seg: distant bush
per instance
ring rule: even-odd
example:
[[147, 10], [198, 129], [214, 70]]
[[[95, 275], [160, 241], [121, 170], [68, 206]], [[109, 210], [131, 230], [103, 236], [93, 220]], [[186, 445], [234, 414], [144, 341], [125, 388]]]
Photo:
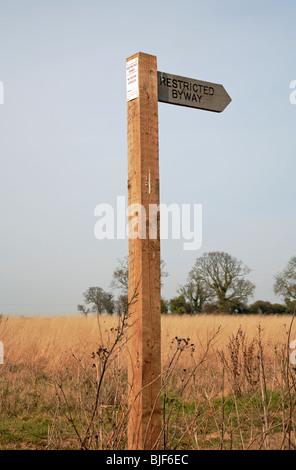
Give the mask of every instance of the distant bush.
[[161, 297], [161, 313], [164, 314], [168, 314], [169, 308], [169, 302], [165, 299]]
[[227, 314], [239, 315], [240, 314], [247, 314], [251, 312], [249, 312], [249, 308], [244, 302], [238, 301], [232, 301], [234, 302], [229, 302], [227, 306]]
[[218, 305], [214, 303], [206, 302], [203, 307], [202, 313], [209, 314], [213, 314], [220, 313], [219, 310]]
[[179, 296], [171, 299], [169, 303], [169, 308], [171, 313], [174, 314], [181, 314], [181, 315], [185, 314], [189, 314], [193, 313], [189, 303], [187, 302], [186, 301], [183, 295]]
[[250, 305], [248, 309], [250, 314], [256, 314], [267, 315], [276, 314], [280, 315], [288, 313], [291, 313], [287, 311], [287, 306], [281, 304], [275, 303], [277, 304], [273, 304], [267, 301], [266, 301], [259, 300], [254, 303]]
[[[225, 306], [225, 314], [235, 315], [242, 314], [247, 314], [249, 313], [249, 309], [247, 305], [242, 302], [238, 301], [234, 301], [232, 302], [228, 302]], [[209, 314], [219, 314], [224, 313], [219, 310], [219, 308], [218, 304], [208, 302], [204, 304], [203, 308], [202, 313]]]
[[293, 314], [295, 312], [296, 304], [296, 300], [292, 300], [292, 301], [288, 299], [286, 299], [286, 313], [291, 314]]

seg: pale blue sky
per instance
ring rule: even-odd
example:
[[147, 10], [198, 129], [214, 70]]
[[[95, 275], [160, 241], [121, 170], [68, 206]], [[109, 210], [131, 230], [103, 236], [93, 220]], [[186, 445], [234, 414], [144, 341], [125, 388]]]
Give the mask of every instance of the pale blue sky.
[[162, 241], [162, 257], [166, 262], [170, 276], [166, 279], [163, 293], [168, 299], [174, 295], [179, 284], [184, 283], [196, 257], [213, 250], [226, 251], [244, 261], [252, 270], [249, 277], [257, 286], [255, 299], [277, 300], [272, 293], [273, 275], [284, 267], [290, 257], [296, 254], [295, 180], [296, 160], [296, 139], [295, 134], [296, 106], [289, 103], [290, 82], [296, 79], [295, 54], [296, 45], [295, 2], [270, 0], [148, 1], [53, 0], [49, 2], [22, 0], [0, 1], [0, 78], [5, 88], [5, 102], [0, 108], [0, 203], [1, 219], [0, 252], [0, 313], [37, 314], [58, 314], [75, 312], [85, 290], [94, 284], [108, 289], [116, 261], [127, 253], [127, 241], [97, 241], [94, 236], [94, 207], [100, 203], [115, 203], [117, 195], [126, 195], [127, 159], [125, 79], [125, 58], [139, 51], [157, 55], [158, 70], [223, 84], [233, 101], [221, 115], [159, 103], [160, 172], [161, 201], [165, 203], [201, 203], [203, 207], [203, 246], [198, 252], [182, 251], [182, 241]]

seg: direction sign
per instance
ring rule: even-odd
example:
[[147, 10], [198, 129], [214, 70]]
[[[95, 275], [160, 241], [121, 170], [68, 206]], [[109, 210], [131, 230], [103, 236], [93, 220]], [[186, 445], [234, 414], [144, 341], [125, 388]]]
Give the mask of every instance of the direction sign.
[[216, 112], [222, 112], [232, 100], [222, 85], [184, 77], [162, 72], [157, 72], [158, 78], [158, 101], [172, 104]]

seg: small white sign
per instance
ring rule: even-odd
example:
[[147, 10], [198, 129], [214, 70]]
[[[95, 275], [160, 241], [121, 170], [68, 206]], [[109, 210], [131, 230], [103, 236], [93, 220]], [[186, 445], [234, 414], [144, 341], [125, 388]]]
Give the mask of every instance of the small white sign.
[[126, 63], [126, 85], [127, 101], [129, 101], [139, 97], [138, 76], [138, 58], [136, 57], [136, 58], [131, 60]]

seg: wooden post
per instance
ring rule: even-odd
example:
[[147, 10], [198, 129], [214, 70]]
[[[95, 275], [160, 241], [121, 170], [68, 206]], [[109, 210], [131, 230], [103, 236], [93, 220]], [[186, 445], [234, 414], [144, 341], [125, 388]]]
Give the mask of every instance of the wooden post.
[[127, 102], [128, 167], [128, 204], [140, 204], [145, 208], [146, 214], [145, 224], [146, 230], [146, 238], [129, 239], [129, 301], [130, 325], [128, 346], [129, 354], [128, 374], [130, 410], [128, 428], [128, 449], [158, 449], [161, 429], [161, 401], [160, 397], [161, 385], [161, 327], [160, 276], [160, 247], [159, 212], [157, 218], [157, 238], [149, 240], [149, 204], [159, 204], [159, 168], [157, 64], [156, 57], [141, 52], [130, 57], [127, 61], [138, 58], [138, 97]]

